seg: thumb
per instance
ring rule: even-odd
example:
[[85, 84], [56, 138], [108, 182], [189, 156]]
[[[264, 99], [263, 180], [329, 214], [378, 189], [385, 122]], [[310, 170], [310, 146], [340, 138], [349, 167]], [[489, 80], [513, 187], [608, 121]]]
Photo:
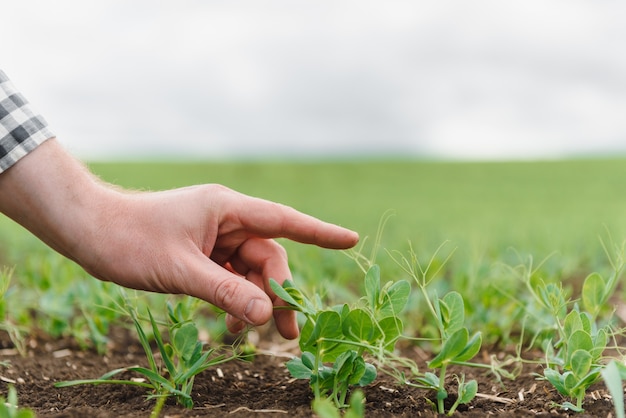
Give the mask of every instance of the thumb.
[[190, 267], [190, 275], [187, 279], [185, 293], [204, 300], [222, 309], [231, 315], [251, 325], [262, 325], [271, 319], [273, 311], [273, 305], [268, 295], [258, 287], [244, 278], [234, 274], [220, 266], [202, 254], [193, 258]]

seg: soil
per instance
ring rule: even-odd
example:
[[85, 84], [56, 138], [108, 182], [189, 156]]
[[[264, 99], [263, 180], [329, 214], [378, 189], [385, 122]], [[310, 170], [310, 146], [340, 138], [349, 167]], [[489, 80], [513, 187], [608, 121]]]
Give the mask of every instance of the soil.
[[[26, 406], [36, 411], [38, 417], [72, 418], [77, 417], [105, 418], [120, 417], [148, 417], [155, 402], [148, 399], [145, 388], [121, 385], [88, 385], [65, 388], [55, 388], [53, 383], [64, 380], [95, 378], [115, 368], [142, 364], [143, 353], [138, 345], [120, 332], [106, 355], [82, 350], [67, 340], [49, 341], [43, 339], [31, 340], [29, 354], [23, 358], [10, 347], [5, 336], [0, 335], [0, 361], [9, 363], [8, 367], [0, 367], [0, 391], [5, 395], [10, 382], [17, 388], [20, 406]], [[193, 390], [194, 409], [186, 409], [176, 405], [173, 399], [168, 400], [161, 414], [162, 418], [195, 417], [313, 417], [310, 407], [312, 395], [307, 382], [293, 380], [283, 364], [296, 346], [284, 343], [267, 347], [250, 362], [233, 361], [209, 369], [197, 376]], [[537, 380], [533, 374], [541, 371], [540, 367], [526, 364], [518, 379], [498, 382], [493, 375], [474, 368], [456, 369], [451, 373], [465, 373], [467, 379], [478, 379], [479, 395], [468, 405], [462, 405], [453, 416], [460, 417], [614, 417], [614, 410], [610, 397], [602, 384], [590, 389], [584, 403], [585, 413], [566, 412], [553, 405], [567, 401], [546, 382]], [[389, 376], [379, 375], [375, 383], [365, 388], [367, 417], [437, 417], [431, 405], [434, 393], [399, 384]], [[408, 354], [421, 363], [429, 354], [412, 349]], [[452, 393], [448, 401], [452, 402], [455, 397]], [[134, 376], [121, 376], [127, 379]]]

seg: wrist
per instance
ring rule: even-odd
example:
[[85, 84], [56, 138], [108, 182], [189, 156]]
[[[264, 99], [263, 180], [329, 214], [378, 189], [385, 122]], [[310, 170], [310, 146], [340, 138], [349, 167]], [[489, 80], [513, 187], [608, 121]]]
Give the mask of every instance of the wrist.
[[88, 226], [95, 225], [93, 217], [101, 213], [95, 208], [111, 201], [111, 197], [118, 193], [105, 185], [89, 172], [86, 167], [66, 152], [56, 140], [50, 139], [31, 152], [6, 171], [0, 175], [0, 190], [6, 198], [0, 199], [0, 211], [30, 231], [51, 247], [69, 258], [76, 260], [82, 244], [91, 232]]

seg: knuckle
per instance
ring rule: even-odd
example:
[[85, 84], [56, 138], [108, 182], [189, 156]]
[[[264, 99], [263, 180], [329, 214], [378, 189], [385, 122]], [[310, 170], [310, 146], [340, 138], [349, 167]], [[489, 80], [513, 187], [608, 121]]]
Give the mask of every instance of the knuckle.
[[224, 279], [215, 287], [214, 296], [214, 304], [223, 309], [228, 310], [236, 304], [236, 302], [241, 295], [241, 285], [238, 281], [231, 279]]

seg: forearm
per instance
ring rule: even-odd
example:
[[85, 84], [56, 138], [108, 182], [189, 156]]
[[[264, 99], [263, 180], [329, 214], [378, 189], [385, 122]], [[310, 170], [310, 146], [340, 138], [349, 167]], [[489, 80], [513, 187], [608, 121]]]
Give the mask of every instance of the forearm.
[[102, 201], [111, 201], [103, 198], [116, 192], [100, 183], [98, 179], [90, 173], [86, 167], [65, 151], [55, 139], [49, 139], [0, 175], [0, 211], [29, 230], [54, 249], [67, 257], [75, 259], [76, 250], [86, 238], [92, 229], [85, 227], [95, 220], [89, 217], [103, 216], [106, 211], [97, 210]]

